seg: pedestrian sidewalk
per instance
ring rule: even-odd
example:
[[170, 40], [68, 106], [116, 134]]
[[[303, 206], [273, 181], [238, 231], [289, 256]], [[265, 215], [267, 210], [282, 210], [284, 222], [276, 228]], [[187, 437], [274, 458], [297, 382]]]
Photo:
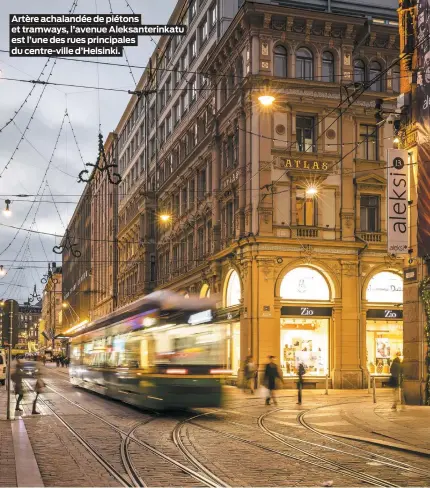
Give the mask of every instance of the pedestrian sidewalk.
[[16, 401], [13, 392], [11, 394], [11, 405], [10, 410], [11, 416], [11, 420], [7, 420], [7, 391], [4, 386], [0, 386], [0, 487], [44, 487], [42, 479], [25, 425], [25, 416], [31, 416], [32, 404], [32, 398], [24, 399], [22, 404], [23, 408], [23, 412], [16, 415], [15, 409]]

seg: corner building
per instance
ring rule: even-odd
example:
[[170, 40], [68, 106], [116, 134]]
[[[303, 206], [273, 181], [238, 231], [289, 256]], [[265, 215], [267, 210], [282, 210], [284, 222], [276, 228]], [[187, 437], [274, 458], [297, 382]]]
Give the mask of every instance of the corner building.
[[[384, 99], [384, 117], [396, 108], [395, 99], [399, 91], [399, 69], [384, 70], [399, 56], [396, 2], [367, 2], [332, 3], [330, 12], [323, 1], [302, 2], [292, 8], [268, 2], [241, 2], [238, 11], [231, 2], [179, 2], [168, 23], [187, 22], [190, 30], [184, 38], [162, 38], [137, 88], [145, 93], [139, 100], [133, 96], [117, 128], [120, 173], [118, 243], [119, 249], [118, 306], [156, 289], [172, 289], [182, 293], [214, 297], [217, 301], [216, 324], [227, 329], [226, 353], [233, 383], [240, 379], [244, 359], [251, 353], [262, 370], [269, 354], [278, 357], [288, 387], [294, 387], [298, 361], [306, 363], [308, 387], [323, 388], [327, 373], [333, 388], [362, 388], [369, 374], [376, 375], [378, 384], [388, 380], [390, 360], [403, 348], [403, 260], [387, 254], [387, 149], [393, 148], [393, 126], [388, 123], [377, 125], [375, 114], [376, 100]], [[348, 94], [354, 99], [353, 82], [360, 84], [382, 73], [381, 79], [340, 113], [338, 104]], [[258, 101], [261, 94], [275, 97], [274, 103], [266, 108]], [[364, 15], [374, 16], [367, 28]]]
[[[347, 16], [262, 3], [245, 2], [201, 69], [210, 74], [211, 97], [197, 105], [196, 115], [170, 154], [159, 154], [159, 209], [172, 217], [167, 225], [158, 222], [158, 286], [217, 298], [218, 304], [217, 322], [228, 329], [227, 353], [235, 378], [240, 378], [244, 358], [251, 353], [262, 369], [268, 355], [277, 356], [288, 386], [293, 386], [299, 360], [307, 366], [306, 381], [310, 387], [323, 387], [327, 373], [334, 388], [362, 388], [369, 373], [377, 376], [380, 384], [388, 378], [390, 361], [402, 347], [402, 260], [387, 255], [386, 212], [386, 150], [393, 147], [393, 125], [375, 123], [376, 100], [397, 96], [399, 77], [397, 68], [389, 71], [339, 116], [338, 104], [345, 84], [373, 79], [398, 57], [398, 39], [395, 8], [386, 11], [388, 16], [370, 23], [370, 34], [355, 53], [354, 46], [361, 40], [364, 21], [358, 9]], [[270, 95], [276, 99], [270, 107], [261, 106], [260, 95]], [[395, 102], [384, 102], [384, 113], [395, 112]]]

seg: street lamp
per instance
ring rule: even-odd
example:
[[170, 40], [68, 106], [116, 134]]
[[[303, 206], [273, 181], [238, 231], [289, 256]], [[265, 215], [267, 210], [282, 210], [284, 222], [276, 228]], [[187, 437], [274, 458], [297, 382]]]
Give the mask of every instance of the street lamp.
[[400, 142], [400, 140], [398, 136], [396, 136], [393, 141], [394, 144], [399, 144]]
[[171, 218], [172, 217], [168, 214], [161, 214], [160, 216], [160, 220], [165, 223], [169, 222]]
[[5, 201], [6, 206], [4, 210], [3, 209], [3, 213], [5, 217], [9, 217], [11, 216], [11, 212], [10, 208], [11, 200], [7, 199]]
[[270, 95], [262, 95], [258, 97], [258, 99], [263, 106], [267, 107], [272, 105], [276, 98]]
[[69, 306], [67, 302], [64, 302], [63, 301], [62, 306], [64, 309], [68, 308], [68, 306]]
[[306, 190], [306, 195], [311, 196], [315, 196], [318, 192], [318, 191], [317, 187], [313, 186], [309, 186]]
[[2, 277], [6, 275], [6, 271], [3, 266], [4, 265], [0, 265], [0, 277]]

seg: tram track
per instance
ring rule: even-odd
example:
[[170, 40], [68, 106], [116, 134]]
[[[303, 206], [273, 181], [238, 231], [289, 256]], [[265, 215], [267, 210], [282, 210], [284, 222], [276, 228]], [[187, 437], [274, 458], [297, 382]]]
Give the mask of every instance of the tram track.
[[130, 442], [133, 442], [175, 466], [180, 470], [206, 486], [215, 488], [221, 486], [228, 488], [230, 486], [223, 482], [213, 473], [206, 468], [201, 473], [192, 469], [168, 455], [167, 455], [148, 443], [135, 436], [135, 431], [139, 428], [158, 417], [153, 416], [152, 418], [138, 424], [131, 431], [126, 432], [101, 416], [72, 400], [71, 400], [51, 386], [45, 386], [50, 390], [77, 408], [107, 425], [121, 436], [121, 442], [120, 446], [121, 458], [128, 476], [131, 476], [131, 480], [132, 484], [128, 483], [124, 476], [119, 473], [115, 468], [90, 446], [86, 440], [60, 415], [42, 399], [41, 400], [53, 414], [89, 451], [123, 486], [128, 486], [144, 487], [148, 486], [138, 473], [131, 458], [129, 451]]

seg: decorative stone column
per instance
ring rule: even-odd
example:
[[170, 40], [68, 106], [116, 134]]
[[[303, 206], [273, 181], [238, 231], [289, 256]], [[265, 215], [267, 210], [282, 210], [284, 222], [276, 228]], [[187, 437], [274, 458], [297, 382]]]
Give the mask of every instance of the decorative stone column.
[[238, 191], [239, 207], [236, 218], [239, 220], [239, 235], [243, 235], [245, 232], [245, 217], [246, 195], [247, 186], [246, 183], [246, 124], [245, 113], [242, 107], [238, 111], [238, 126], [239, 134], [238, 132], [239, 142], [238, 154], [239, 172], [239, 187]]

